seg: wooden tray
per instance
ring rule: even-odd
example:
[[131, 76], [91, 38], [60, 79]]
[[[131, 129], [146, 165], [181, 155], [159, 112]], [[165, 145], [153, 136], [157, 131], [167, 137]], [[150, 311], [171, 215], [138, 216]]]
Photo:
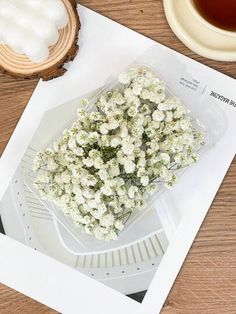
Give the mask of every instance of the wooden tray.
[[44, 80], [48, 80], [58, 76], [63, 75], [66, 70], [63, 67], [64, 63], [73, 60], [78, 50], [77, 39], [78, 41], [78, 34], [80, 27], [80, 22], [79, 17], [77, 13], [76, 6], [76, 0], [62, 0], [66, 8], [68, 13], [69, 19], [67, 26], [59, 31], [59, 38], [56, 44], [49, 48], [49, 57], [46, 61], [39, 63], [34, 63], [25, 55], [16, 53], [6, 45], [0, 45], [0, 70], [5, 73], [17, 78], [41, 78]]

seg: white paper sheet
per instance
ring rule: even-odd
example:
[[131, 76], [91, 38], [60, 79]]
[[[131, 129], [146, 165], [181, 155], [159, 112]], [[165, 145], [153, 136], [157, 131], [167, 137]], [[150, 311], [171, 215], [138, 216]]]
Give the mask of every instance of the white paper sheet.
[[[79, 39], [80, 50], [74, 61], [68, 65], [68, 71], [63, 77], [47, 82], [39, 82], [15, 131], [1, 159], [0, 166], [0, 199], [2, 198], [36, 129], [45, 111], [79, 96], [104, 84], [109, 77], [116, 74], [123, 68], [134, 60], [147, 49], [155, 45], [157, 49], [161, 67], [169, 69], [170, 77], [174, 72], [172, 85], [176, 86], [175, 93], [189, 94], [193, 97], [199, 97], [203, 94], [215, 101], [216, 105], [222, 108], [227, 118], [227, 129], [215, 148], [205, 156], [207, 167], [198, 163], [190, 174], [196, 178], [191, 195], [185, 196], [184, 188], [189, 179], [187, 174], [173, 192], [173, 199], [182, 192], [182, 197], [178, 196], [177, 204], [182, 210], [189, 211], [181, 222], [171, 244], [166, 252], [143, 302], [140, 304], [55, 260], [31, 249], [5, 236], [0, 235], [0, 281], [13, 288], [63, 313], [107, 314], [130, 313], [155, 314], [159, 312], [198, 230], [236, 152], [235, 134], [236, 130], [236, 81], [230, 78], [171, 50], [106, 18], [80, 6], [79, 10], [82, 26]], [[189, 90], [188, 75], [194, 77], [199, 83], [199, 88], [195, 90]], [[197, 175], [200, 171], [205, 171], [204, 180]], [[229, 98], [226, 102], [222, 97]]]

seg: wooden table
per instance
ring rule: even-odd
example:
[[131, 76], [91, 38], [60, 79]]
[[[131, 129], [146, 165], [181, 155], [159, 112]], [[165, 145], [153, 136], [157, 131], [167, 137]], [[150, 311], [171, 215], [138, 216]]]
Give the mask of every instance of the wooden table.
[[[201, 228], [175, 283], [165, 303], [162, 313], [196, 314], [215, 313], [213, 314], [236, 313], [236, 160], [234, 160]], [[232, 77], [236, 78], [236, 63], [219, 62], [208, 60], [193, 53], [180, 42], [171, 31], [166, 21], [161, 0], [81, 0], [80, 3], [124, 25], [184, 54]], [[3, 151], [27, 103], [36, 84], [36, 80], [25, 81], [13, 79], [0, 74], [0, 151]], [[55, 313], [54, 311], [0, 284], [0, 314], [26, 314]]]

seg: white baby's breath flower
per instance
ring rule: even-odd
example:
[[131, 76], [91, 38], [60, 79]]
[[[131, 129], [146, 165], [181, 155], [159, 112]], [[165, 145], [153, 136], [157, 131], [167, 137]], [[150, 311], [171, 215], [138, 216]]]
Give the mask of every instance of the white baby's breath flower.
[[71, 177], [69, 173], [66, 171], [64, 171], [61, 175], [61, 182], [65, 183], [69, 183], [71, 181]]
[[156, 121], [161, 121], [165, 118], [165, 114], [161, 111], [159, 110], [155, 110], [152, 115], [153, 120]]
[[98, 157], [100, 157], [100, 151], [96, 149], [92, 149], [90, 150], [89, 150], [88, 154], [90, 158], [94, 159]]
[[82, 106], [85, 108], [86, 107], [89, 105], [89, 100], [85, 98], [82, 98], [84, 99], [80, 99], [82, 100], [80, 101]]
[[137, 173], [137, 177], [139, 178], [146, 175], [146, 172], [145, 167], [139, 167]]
[[135, 148], [135, 146], [131, 143], [127, 141], [124, 142], [123, 140], [122, 144], [122, 148], [121, 146], [122, 151], [124, 154], [129, 156], [130, 154], [131, 156]]
[[117, 220], [114, 225], [116, 229], [118, 229], [120, 231], [124, 229], [124, 225], [121, 220]]
[[105, 236], [104, 235], [104, 228], [98, 225], [94, 227], [93, 232], [95, 236], [98, 240], [104, 240]]
[[82, 130], [78, 132], [76, 139], [78, 143], [78, 144], [82, 145], [82, 146], [86, 144], [88, 140], [88, 133], [85, 131]]
[[91, 213], [93, 217], [97, 219], [101, 219], [102, 215], [103, 217], [103, 212], [102, 212], [98, 210], [93, 210]]
[[181, 129], [185, 131], [189, 129], [191, 125], [189, 120], [185, 119], [183, 119], [179, 121], [179, 125]]
[[149, 97], [151, 98], [149, 99], [157, 104], [161, 103], [165, 98], [165, 94], [163, 91], [162, 93], [156, 94], [155, 93], [151, 95], [153, 96]]
[[112, 97], [112, 101], [116, 104], [120, 105], [124, 104], [125, 100], [123, 95], [121, 95], [123, 94], [117, 91], [114, 91]]
[[165, 114], [165, 121], [167, 122], [171, 122], [173, 119], [173, 115], [172, 111], [166, 111]]
[[126, 101], [127, 101], [131, 98], [133, 97], [133, 92], [131, 88], [125, 88], [124, 91], [124, 96]]
[[47, 164], [47, 169], [50, 171], [54, 171], [58, 168], [58, 164], [52, 159], [50, 159], [52, 158], [48, 159]]
[[68, 142], [68, 147], [72, 150], [76, 148], [77, 146], [75, 138], [70, 138]]
[[166, 166], [162, 166], [160, 170], [160, 176], [167, 181], [169, 180], [171, 174], [171, 170], [170, 172]]
[[97, 208], [97, 202], [93, 199], [89, 200], [88, 199], [88, 203], [87, 201], [89, 207], [93, 209], [96, 208]]
[[101, 123], [100, 130], [101, 134], [105, 134], [104, 135], [108, 134], [109, 130], [109, 125], [107, 123], [103, 123], [102, 125]]
[[[62, 184], [63, 182], [61, 179], [61, 174], [56, 174], [54, 177], [54, 181], [59, 184]], [[49, 183], [49, 178], [48, 181]]]
[[[137, 135], [137, 138], [136, 138], [134, 143], [135, 149], [136, 152], [138, 148], [138, 154], [140, 153], [140, 149], [139, 149], [143, 144], [143, 142], [141, 138], [138, 137], [141, 137], [143, 135], [144, 131], [144, 128], [142, 133]], [[142, 127], [141, 130], [142, 132]]]
[[94, 158], [93, 162], [93, 166], [97, 169], [99, 169], [103, 168], [104, 164], [103, 159], [101, 157], [98, 157]]
[[140, 96], [143, 86], [142, 88], [142, 84], [135, 83], [137, 84], [134, 84], [132, 89], [134, 94], [138, 96], [139, 94]]
[[94, 122], [99, 121], [101, 117], [101, 114], [99, 112], [95, 111], [93, 112], [91, 112], [90, 115], [90, 120]]
[[100, 222], [101, 226], [108, 227], [112, 225], [113, 225], [114, 221], [115, 220], [113, 215], [111, 214], [107, 214], [103, 216], [102, 216], [100, 220]]
[[77, 205], [80, 205], [85, 203], [85, 201], [84, 197], [80, 194], [75, 194], [74, 198], [75, 200]]
[[159, 79], [155, 72], [145, 67], [134, 66], [121, 74], [119, 88], [104, 92], [95, 101], [96, 110], [92, 111], [86, 109], [89, 103], [86, 99], [77, 112], [78, 117], [71, 127], [64, 130], [60, 138], [55, 141], [50, 147], [38, 152], [35, 158], [33, 168], [36, 173], [34, 185], [39, 191], [42, 198], [54, 203], [65, 215], [69, 215], [81, 231], [91, 235], [102, 241], [109, 241], [116, 240], [127, 221], [134, 211], [143, 209], [148, 196], [156, 190], [156, 180], [170, 189], [175, 183], [177, 178], [175, 172], [179, 168], [188, 166], [198, 160], [197, 152], [204, 143], [204, 134], [196, 130], [187, 114], [189, 112], [179, 98], [166, 96], [165, 83]]
[[107, 185], [105, 185], [101, 187], [101, 191], [104, 195], [109, 196], [111, 196], [113, 193], [112, 189]]
[[97, 190], [94, 195], [94, 199], [98, 205], [101, 203], [102, 199], [102, 194], [100, 190]]
[[128, 190], [128, 194], [131, 199], [133, 199], [138, 191], [138, 187], [136, 186], [131, 186]]
[[134, 106], [130, 106], [130, 107], [127, 112], [128, 116], [133, 117], [137, 115], [138, 111], [138, 109]]
[[162, 160], [165, 164], [169, 164], [170, 160], [170, 156], [166, 153], [160, 153], [160, 160]]
[[123, 123], [120, 128], [121, 129], [120, 134], [121, 138], [126, 138], [128, 135], [128, 129], [126, 124], [124, 123]]
[[106, 169], [100, 169], [98, 172], [98, 174], [100, 178], [100, 179], [104, 181], [108, 179], [108, 173]]
[[66, 204], [69, 203], [70, 199], [70, 196], [67, 194], [65, 194], [61, 196], [60, 200], [62, 204]]
[[171, 174], [165, 184], [166, 187], [168, 188], [172, 188], [174, 184], [176, 181], [177, 177], [173, 174]]
[[95, 236], [94, 235], [93, 231], [94, 225], [94, 223], [91, 224], [83, 226], [82, 227], [83, 232], [85, 232], [87, 234]]
[[95, 186], [97, 182], [97, 180], [95, 176], [93, 175], [88, 175], [86, 179], [87, 181], [87, 185], [90, 186]]
[[141, 158], [138, 159], [137, 167], [138, 166], [140, 168], [144, 168], [146, 165], [146, 159], [141, 157]]
[[120, 170], [118, 164], [118, 163], [115, 165], [111, 165], [110, 170], [109, 168], [109, 173], [110, 177], [115, 177], [120, 175]]
[[112, 229], [105, 235], [105, 241], [117, 240], [118, 237], [116, 232]]
[[153, 194], [154, 193], [156, 189], [156, 186], [153, 182], [151, 185], [150, 183], [147, 187], [147, 191], [149, 194]]
[[120, 82], [125, 85], [128, 85], [130, 83], [131, 79], [130, 75], [128, 75], [130, 74], [126, 72], [122, 72], [122, 74], [121, 72], [118, 78], [119, 82]]
[[170, 100], [172, 99], [168, 99], [158, 105], [158, 109], [164, 111], [172, 110], [174, 107], [174, 103]]
[[109, 136], [105, 135], [102, 135], [100, 139], [101, 146], [109, 147], [110, 145]]
[[179, 119], [180, 118], [186, 114], [186, 109], [182, 104], [178, 104], [176, 107], [175, 111], [174, 111], [173, 115], [175, 119]]
[[87, 112], [85, 108], [83, 107], [77, 109], [77, 114], [79, 118], [79, 119], [84, 118], [87, 116]]
[[82, 147], [78, 147], [74, 149], [73, 148], [73, 153], [78, 156], [80, 156], [80, 157], [84, 155], [84, 151]]
[[175, 155], [174, 160], [177, 165], [181, 165], [183, 159], [183, 155], [179, 153]]
[[128, 98], [128, 104], [132, 106], [130, 107], [137, 108], [139, 107], [141, 103], [139, 97], [138, 97], [134, 95], [132, 97]]
[[128, 209], [133, 209], [135, 202], [135, 200], [131, 199], [126, 198], [128, 199], [124, 199], [123, 204], [124, 202], [125, 207]]
[[126, 195], [127, 192], [125, 187], [123, 186], [119, 187], [116, 191], [117, 195], [122, 196]]
[[99, 137], [99, 134], [96, 132], [90, 132], [88, 136], [88, 142], [91, 144], [93, 144], [97, 142]]
[[94, 192], [92, 189], [87, 188], [83, 190], [83, 196], [88, 199], [92, 199], [93, 198], [95, 193]]
[[117, 120], [116, 122], [116, 119], [112, 117], [112, 118], [109, 119], [108, 124], [108, 128], [109, 130], [113, 130], [119, 127], [119, 124]]
[[87, 215], [83, 217], [82, 216], [77, 220], [81, 223], [87, 225], [90, 223], [90, 216]]
[[140, 179], [140, 181], [143, 186], [147, 186], [149, 183], [149, 177], [147, 176], [142, 176]]
[[150, 93], [148, 89], [143, 89], [141, 93], [141, 98], [145, 100], [148, 99], [150, 99]]
[[150, 115], [151, 111], [150, 106], [149, 108], [148, 104], [144, 103], [140, 109], [140, 113], [141, 111], [142, 115], [146, 115], [144, 116], [149, 115]]
[[45, 174], [41, 174], [37, 176], [35, 180], [36, 183], [49, 183], [49, 181], [50, 181], [48, 176]]
[[83, 164], [87, 167], [92, 167], [94, 164], [94, 162], [92, 158], [83, 158], [82, 160]]
[[116, 147], [120, 145], [121, 143], [121, 139], [119, 137], [115, 137], [111, 139], [110, 143], [111, 147]]
[[102, 214], [106, 212], [107, 210], [107, 208], [105, 204], [103, 203], [102, 203], [97, 206], [97, 210]]
[[124, 168], [126, 173], [128, 174], [134, 172], [135, 168], [135, 163], [133, 161], [127, 160], [124, 162]]

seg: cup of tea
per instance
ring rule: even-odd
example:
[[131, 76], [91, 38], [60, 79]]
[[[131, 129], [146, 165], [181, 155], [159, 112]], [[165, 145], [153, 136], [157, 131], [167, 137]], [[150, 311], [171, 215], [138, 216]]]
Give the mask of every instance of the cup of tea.
[[210, 29], [223, 35], [235, 37], [236, 39], [236, 0], [187, 0], [188, 7], [194, 16], [204, 25]]

